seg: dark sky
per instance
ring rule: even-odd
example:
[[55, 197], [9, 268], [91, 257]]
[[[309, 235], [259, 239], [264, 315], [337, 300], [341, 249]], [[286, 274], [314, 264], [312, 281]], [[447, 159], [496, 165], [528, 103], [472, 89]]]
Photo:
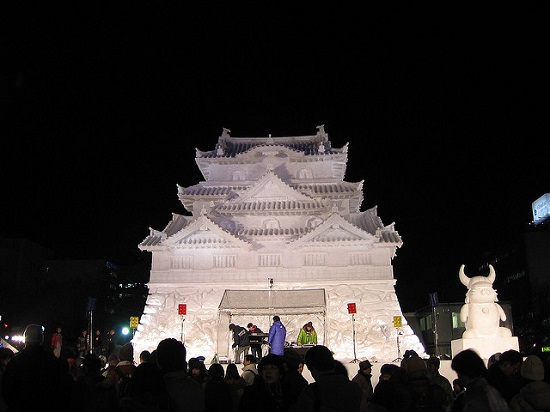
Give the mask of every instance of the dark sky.
[[398, 294], [406, 311], [428, 304], [427, 292], [438, 291], [441, 302], [465, 295], [457, 275], [460, 264], [475, 265], [486, 251], [515, 236], [531, 218], [531, 202], [550, 190], [548, 179], [548, 28], [542, 10], [461, 10], [389, 10], [379, 10], [325, 6], [310, 8], [279, 4], [263, 8], [254, 3], [217, 4], [203, 10], [143, 1], [119, 1], [75, 6], [22, 6], [5, 14], [1, 91], [2, 178], [2, 209], [0, 232], [9, 237], [29, 238], [54, 250], [57, 255], [78, 258], [104, 257], [116, 261], [130, 261], [141, 254], [136, 246], [148, 233], [148, 226], [162, 230], [173, 213], [185, 213], [177, 198], [176, 183], [186, 187], [203, 179], [194, 163], [195, 149], [212, 150], [223, 127], [230, 128], [233, 136], [274, 136], [315, 134], [317, 125], [323, 124], [335, 148], [349, 142], [347, 181], [365, 180], [363, 210], [376, 206], [385, 225], [394, 222], [405, 243], [394, 260]]

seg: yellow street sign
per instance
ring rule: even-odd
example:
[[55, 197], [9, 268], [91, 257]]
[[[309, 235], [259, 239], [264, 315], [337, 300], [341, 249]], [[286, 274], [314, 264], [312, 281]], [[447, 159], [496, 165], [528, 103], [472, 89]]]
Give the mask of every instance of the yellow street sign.
[[139, 317], [130, 317], [130, 327], [133, 328], [137, 328], [138, 326], [139, 321]]
[[393, 319], [393, 326], [397, 328], [402, 326], [402, 317], [400, 316], [394, 316]]

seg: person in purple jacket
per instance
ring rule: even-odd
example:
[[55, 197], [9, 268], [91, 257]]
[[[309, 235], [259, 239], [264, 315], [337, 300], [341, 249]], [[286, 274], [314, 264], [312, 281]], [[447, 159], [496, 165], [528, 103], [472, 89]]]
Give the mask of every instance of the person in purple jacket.
[[280, 317], [276, 315], [273, 318], [273, 323], [270, 328], [269, 333], [268, 339], [268, 343], [270, 347], [270, 353], [276, 355], [283, 356], [286, 336], [286, 330], [285, 326], [280, 322]]

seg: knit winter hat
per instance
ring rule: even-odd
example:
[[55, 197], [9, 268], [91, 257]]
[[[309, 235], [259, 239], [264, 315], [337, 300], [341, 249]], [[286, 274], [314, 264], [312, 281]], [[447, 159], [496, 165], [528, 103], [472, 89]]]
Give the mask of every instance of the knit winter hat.
[[529, 380], [536, 381], [542, 381], [544, 378], [544, 368], [542, 360], [538, 356], [534, 355], [530, 355], [522, 363], [520, 372], [522, 377]]
[[426, 375], [427, 373], [427, 368], [426, 363], [423, 359], [418, 356], [414, 356], [410, 358], [409, 358], [407, 363], [406, 366], [407, 375], [409, 376], [413, 375], [417, 376], [418, 375]]

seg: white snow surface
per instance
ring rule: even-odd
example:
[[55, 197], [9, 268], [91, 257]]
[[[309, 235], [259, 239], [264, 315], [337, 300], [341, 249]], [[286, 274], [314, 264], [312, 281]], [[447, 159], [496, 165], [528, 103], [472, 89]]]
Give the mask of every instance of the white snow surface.
[[[368, 359], [372, 362], [390, 362], [401, 356], [406, 349], [413, 349], [422, 356], [426, 356], [424, 348], [402, 315], [398, 300], [392, 286], [388, 288], [387, 283], [382, 282], [378, 285], [349, 284], [325, 285], [326, 297], [326, 322], [323, 328], [323, 316], [302, 314], [296, 315], [279, 315], [287, 330], [287, 342], [289, 346], [296, 341], [300, 328], [311, 320], [318, 334], [319, 343], [331, 348], [336, 359], [346, 362]], [[184, 342], [187, 349], [187, 358], [204, 356], [207, 362], [226, 355], [232, 361], [233, 355], [231, 348], [232, 336], [220, 318], [218, 307], [226, 288], [218, 285], [177, 286], [173, 285], [150, 285], [150, 295], [133, 340], [134, 352], [137, 361], [141, 350], [154, 350], [160, 341], [166, 338], [175, 338]], [[272, 315], [258, 317], [251, 315], [237, 315], [231, 317], [231, 322], [245, 327], [250, 321], [267, 333], [271, 323]], [[355, 315], [350, 315], [344, 302], [356, 303], [357, 311]], [[186, 301], [188, 315], [178, 315], [178, 304]], [[400, 329], [393, 326], [393, 316], [402, 316], [403, 325]], [[305, 286], [296, 284], [292, 289], [300, 289]], [[355, 328], [355, 346], [353, 332]]]

